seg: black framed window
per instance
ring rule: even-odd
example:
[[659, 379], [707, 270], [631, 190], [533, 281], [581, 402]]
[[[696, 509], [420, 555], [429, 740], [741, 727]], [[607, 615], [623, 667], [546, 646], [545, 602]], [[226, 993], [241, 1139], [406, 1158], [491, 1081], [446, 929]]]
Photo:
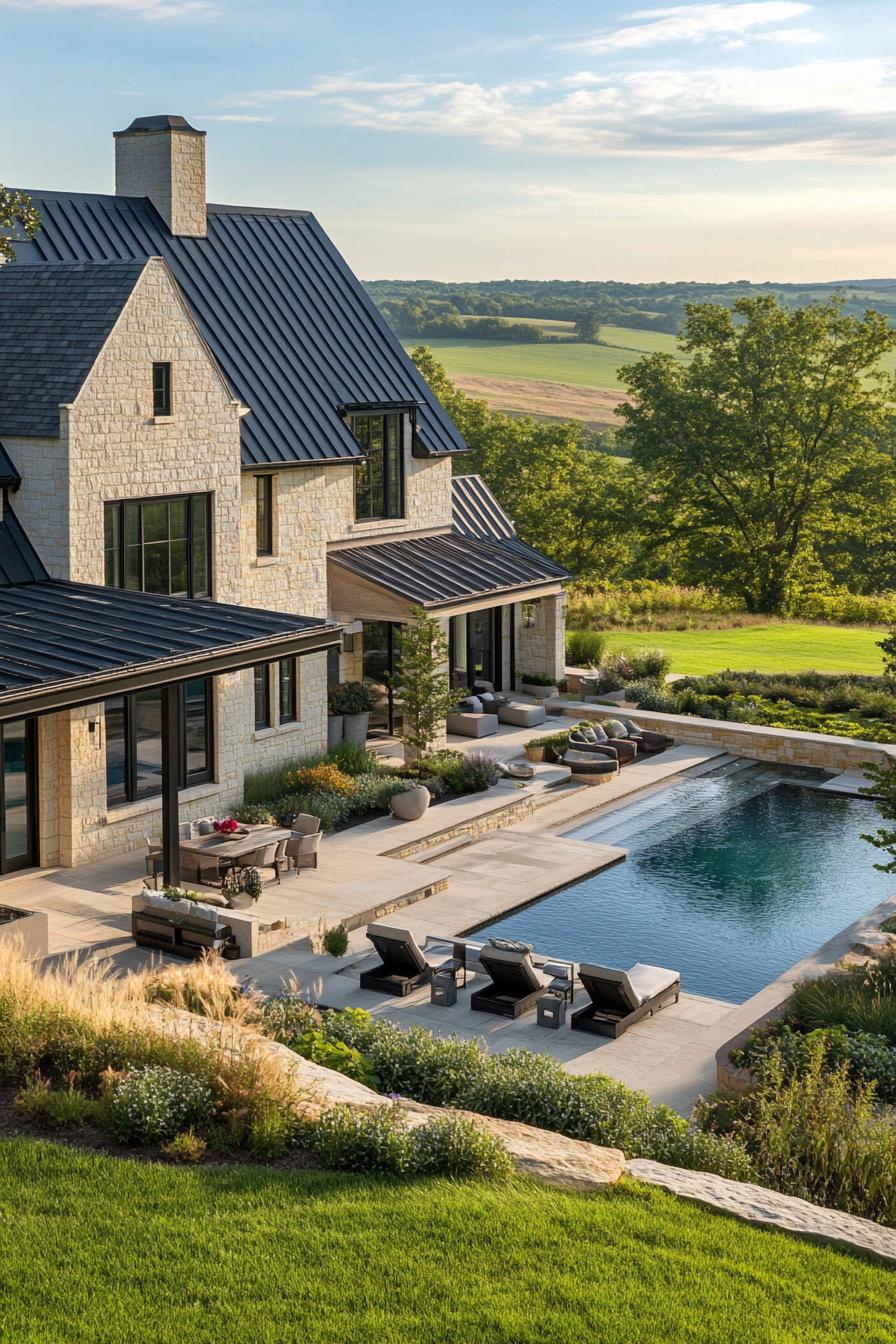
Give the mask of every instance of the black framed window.
[[404, 512], [404, 473], [402, 444], [403, 414], [354, 414], [350, 421], [352, 431], [366, 453], [366, 458], [357, 465], [356, 473], [355, 507], [357, 519], [401, 518]]
[[299, 700], [298, 687], [298, 660], [294, 658], [280, 660], [278, 667], [279, 693], [279, 720], [281, 724], [296, 722], [299, 718], [298, 705]]
[[167, 362], [155, 362], [152, 367], [153, 416], [157, 417], [168, 416], [172, 415], [172, 377], [171, 364]]
[[274, 550], [273, 537], [273, 476], [269, 474], [256, 476], [256, 554], [262, 556], [273, 555]]
[[112, 502], [104, 505], [105, 581], [107, 586], [178, 596], [201, 597], [212, 596], [211, 555], [211, 495], [204, 493]]
[[[107, 800], [111, 806], [161, 794], [162, 778], [161, 689], [152, 689], [109, 699], [104, 703], [105, 715]], [[178, 767], [179, 788], [212, 780], [213, 775], [213, 724], [211, 678], [202, 678], [183, 683], [179, 689], [181, 700], [181, 740]]]
[[264, 729], [272, 727], [269, 666], [265, 665], [257, 665], [253, 668], [254, 686], [254, 722], [256, 730]]

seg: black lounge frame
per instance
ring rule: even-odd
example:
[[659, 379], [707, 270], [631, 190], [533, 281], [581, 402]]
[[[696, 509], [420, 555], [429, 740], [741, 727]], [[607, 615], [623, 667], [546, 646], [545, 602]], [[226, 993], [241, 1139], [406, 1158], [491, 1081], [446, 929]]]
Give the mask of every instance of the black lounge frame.
[[552, 991], [547, 983], [534, 989], [527, 985], [524, 991], [517, 994], [510, 992], [501, 992], [498, 986], [501, 976], [496, 979], [489, 964], [506, 967], [506, 981], [514, 979], [513, 971], [517, 972], [516, 979], [521, 982], [525, 958], [515, 962], [506, 962], [499, 956], [494, 955], [497, 949], [482, 948], [479, 955], [483, 970], [492, 977], [492, 982], [483, 988], [471, 994], [470, 1006], [473, 1011], [482, 1011], [515, 1019], [532, 1009], [543, 996]]
[[392, 997], [405, 997], [422, 985], [430, 982], [437, 972], [450, 973], [457, 979], [458, 971], [462, 972], [461, 986], [466, 984], [466, 963], [455, 957], [443, 965], [433, 966], [426, 962], [425, 955], [414, 940], [368, 930], [367, 936], [382, 959], [379, 965], [361, 973], [360, 987]]
[[649, 1016], [668, 1004], [680, 1000], [680, 977], [657, 994], [645, 999], [635, 1009], [626, 1001], [621, 989], [617, 996], [617, 1007], [608, 1006], [605, 998], [600, 1002], [596, 1002], [588, 983], [593, 978], [580, 969], [579, 978], [591, 999], [590, 1003], [574, 1012], [570, 1022], [570, 1029], [617, 1039], [631, 1026]]

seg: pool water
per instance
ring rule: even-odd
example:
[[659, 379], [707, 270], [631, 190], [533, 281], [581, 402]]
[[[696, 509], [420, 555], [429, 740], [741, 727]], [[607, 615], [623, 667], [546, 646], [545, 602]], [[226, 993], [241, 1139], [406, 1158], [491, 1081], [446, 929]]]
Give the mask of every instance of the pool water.
[[629, 852], [626, 861], [577, 882], [491, 924], [483, 933], [523, 939], [549, 955], [625, 968], [638, 961], [680, 969], [684, 991], [739, 1002], [746, 999], [894, 892], [896, 879], [874, 869], [878, 854], [860, 835], [875, 829], [880, 820], [872, 801], [826, 793], [760, 765], [680, 780], [661, 790], [567, 832], [570, 837], [619, 846]]

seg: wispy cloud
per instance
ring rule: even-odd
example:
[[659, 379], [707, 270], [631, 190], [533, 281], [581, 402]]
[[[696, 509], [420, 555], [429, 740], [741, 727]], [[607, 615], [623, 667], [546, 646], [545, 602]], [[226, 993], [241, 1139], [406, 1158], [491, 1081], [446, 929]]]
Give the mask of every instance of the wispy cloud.
[[202, 114], [197, 117], [197, 121], [208, 121], [230, 123], [247, 123], [251, 124], [270, 123], [275, 119], [271, 116], [246, 114], [240, 113], [229, 113], [227, 114]]
[[635, 11], [628, 17], [634, 21], [624, 26], [587, 35], [573, 43], [562, 44], [564, 48], [596, 54], [641, 49], [662, 44], [703, 42], [711, 38], [737, 38], [761, 28], [798, 18], [811, 10], [813, 5], [792, 0], [756, 0], [748, 3], [701, 3]]
[[896, 155], [891, 119], [896, 112], [896, 66], [882, 57], [854, 60], [822, 60], [772, 69], [751, 66], [686, 68], [664, 67], [610, 74], [587, 70], [555, 80], [489, 84], [404, 75], [392, 81], [373, 80], [352, 74], [323, 76], [300, 88], [259, 91], [233, 103], [250, 107], [291, 100], [314, 100], [317, 107], [342, 123], [381, 131], [467, 137], [492, 146], [513, 150], [535, 149], [573, 155], [647, 155], [669, 157], [734, 157], [744, 159], [871, 159]]
[[0, 0], [1, 7], [27, 10], [32, 13], [39, 10], [79, 12], [91, 11], [125, 15], [150, 20], [168, 20], [201, 17], [210, 17], [216, 12], [210, 0]]

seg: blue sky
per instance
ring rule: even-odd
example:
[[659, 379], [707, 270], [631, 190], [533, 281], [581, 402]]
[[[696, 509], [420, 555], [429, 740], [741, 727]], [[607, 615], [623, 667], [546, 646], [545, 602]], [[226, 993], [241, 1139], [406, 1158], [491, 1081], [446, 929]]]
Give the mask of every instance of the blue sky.
[[741, 0], [670, 5], [574, 0], [326, 0], [0, 0], [0, 40], [4, 57], [0, 180], [20, 186], [112, 190], [112, 133], [138, 115], [177, 112], [208, 131], [209, 198], [220, 201], [312, 208], [362, 276], [443, 278], [818, 279], [896, 275], [896, 28], [891, 0]]

